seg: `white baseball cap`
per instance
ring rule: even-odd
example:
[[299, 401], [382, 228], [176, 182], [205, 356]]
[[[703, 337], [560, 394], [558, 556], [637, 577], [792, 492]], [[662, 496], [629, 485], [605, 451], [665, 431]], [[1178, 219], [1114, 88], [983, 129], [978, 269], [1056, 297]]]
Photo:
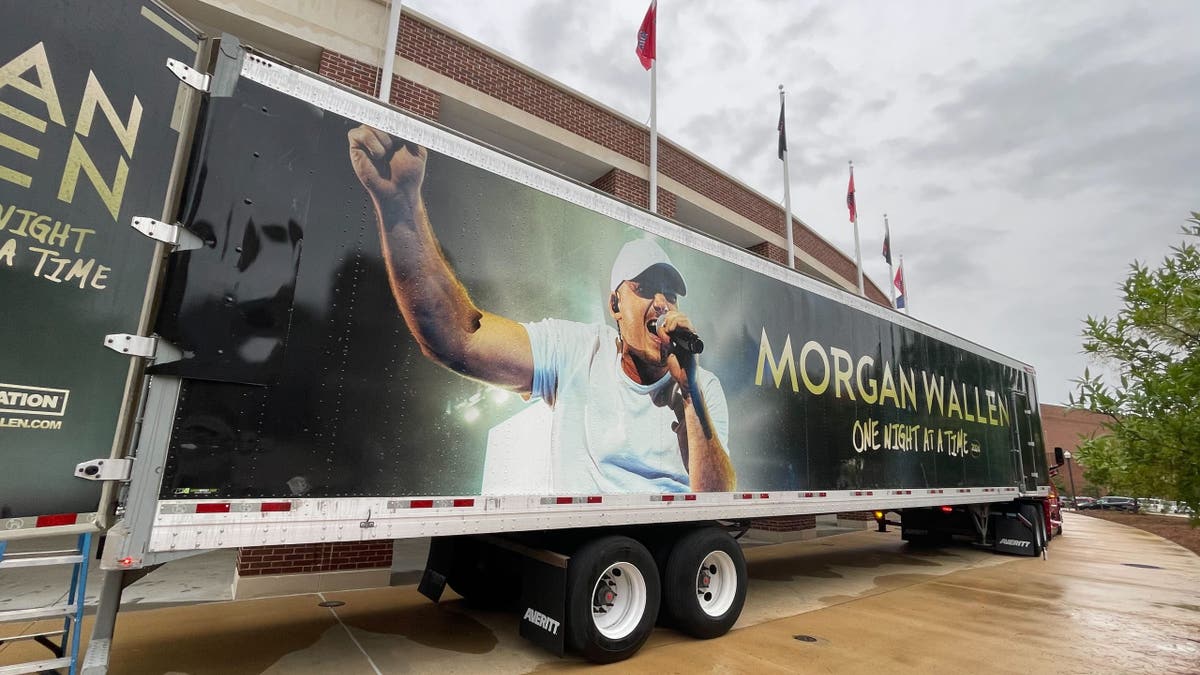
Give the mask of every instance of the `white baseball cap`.
[[615, 291], [623, 281], [644, 279], [647, 273], [653, 274], [661, 289], [674, 292], [678, 295], [686, 295], [686, 285], [680, 273], [674, 266], [665, 252], [656, 242], [648, 238], [638, 238], [627, 243], [622, 247], [613, 263], [610, 281], [610, 289]]

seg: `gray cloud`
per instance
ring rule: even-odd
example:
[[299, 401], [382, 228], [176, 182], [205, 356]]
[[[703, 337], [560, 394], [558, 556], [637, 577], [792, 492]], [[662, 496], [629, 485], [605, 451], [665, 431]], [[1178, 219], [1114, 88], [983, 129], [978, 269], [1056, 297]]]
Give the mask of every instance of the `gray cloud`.
[[943, 185], [934, 183], [930, 183], [922, 186], [918, 191], [918, 196], [925, 201], [931, 201], [941, 199], [955, 193]]
[[[1104, 181], [1128, 190], [1154, 190], [1164, 174], [1195, 176], [1200, 168], [1200, 136], [1193, 132], [1200, 114], [1200, 61], [1184, 58], [1164, 63], [1159, 52], [1146, 52], [1143, 60], [1131, 60], [1123, 54], [1131, 42], [1147, 36], [1148, 24], [1143, 13], [1130, 12], [1100, 26], [1092, 26], [1053, 43], [1045, 52], [960, 83], [957, 97], [933, 110], [941, 132], [919, 141], [899, 143], [909, 161], [939, 165], [970, 165], [1004, 175], [1011, 187], [1027, 197], [1044, 197], [1079, 192]], [[926, 85], [949, 87], [948, 78], [927, 78]]]
[[[893, 255], [904, 253], [907, 262], [923, 272], [925, 283], [949, 289], [985, 288], [997, 281], [986, 264], [992, 257], [991, 251], [1001, 245], [1009, 232], [995, 227], [977, 226], [962, 222], [954, 223], [938, 220], [927, 220], [913, 227], [906, 227], [902, 238], [895, 243], [903, 242], [903, 248], [894, 248]], [[897, 265], [900, 261], [894, 257], [894, 261]]]
[[787, 43], [804, 37], [834, 31], [834, 18], [830, 7], [826, 5], [816, 5], [803, 15], [788, 21], [776, 31], [771, 33], [766, 40], [767, 44], [776, 44]]
[[887, 92], [882, 95], [865, 100], [858, 105], [858, 115], [867, 116], [879, 115], [888, 109], [896, 101], [896, 96], [894, 92]]

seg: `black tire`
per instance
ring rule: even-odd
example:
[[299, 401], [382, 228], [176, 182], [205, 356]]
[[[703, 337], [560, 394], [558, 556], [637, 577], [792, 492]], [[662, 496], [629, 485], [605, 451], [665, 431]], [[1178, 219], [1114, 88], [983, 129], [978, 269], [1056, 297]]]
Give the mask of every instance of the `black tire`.
[[[743, 607], [747, 590], [747, 574], [744, 556], [740, 546], [726, 531], [714, 527], [691, 530], [679, 539], [671, 550], [664, 573], [664, 610], [669, 624], [687, 634], [700, 639], [710, 639], [726, 634], [737, 620]], [[707, 558], [710, 564], [702, 571], [701, 566]], [[707, 590], [701, 594], [702, 583]]]
[[[567, 606], [566, 637], [567, 645], [593, 663], [610, 663], [626, 659], [636, 653], [648, 638], [656, 622], [661, 600], [661, 587], [657, 566], [645, 546], [630, 538], [622, 536], [608, 536], [583, 544], [570, 559], [567, 577]], [[607, 598], [611, 611], [593, 614], [593, 608], [601, 583], [613, 584], [614, 591], [629, 583], [631, 589]], [[601, 627], [597, 622], [618, 621], [616, 626]], [[620, 608], [621, 602], [634, 602], [625, 611]], [[640, 593], [644, 599], [635, 600]]]

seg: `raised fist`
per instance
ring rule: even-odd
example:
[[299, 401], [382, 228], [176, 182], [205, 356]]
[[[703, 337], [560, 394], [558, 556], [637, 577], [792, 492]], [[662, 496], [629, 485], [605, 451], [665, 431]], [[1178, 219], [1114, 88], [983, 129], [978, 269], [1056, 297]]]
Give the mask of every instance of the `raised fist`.
[[420, 201], [420, 194], [427, 154], [424, 148], [401, 140], [370, 126], [362, 125], [348, 132], [350, 160], [355, 174], [371, 196], [382, 222], [389, 227], [400, 222], [413, 222], [413, 215]]

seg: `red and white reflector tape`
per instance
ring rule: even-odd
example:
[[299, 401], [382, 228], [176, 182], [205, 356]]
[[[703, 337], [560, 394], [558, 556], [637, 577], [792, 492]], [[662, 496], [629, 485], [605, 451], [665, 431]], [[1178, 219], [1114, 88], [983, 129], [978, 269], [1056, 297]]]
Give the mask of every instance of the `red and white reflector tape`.
[[852, 496], [873, 496], [874, 492], [872, 491], [855, 491]]
[[467, 508], [474, 507], [475, 503], [475, 498], [454, 498], [450, 499], [420, 499], [408, 500], [406, 504], [403, 500], [396, 502], [389, 502], [388, 509], [403, 508], [445, 508]]
[[541, 505], [558, 505], [581, 504], [600, 504], [604, 500], [599, 496], [559, 496], [557, 497], [542, 497], [540, 501]]
[[72, 513], [66, 513], [62, 514], [54, 514], [38, 516], [33, 527], [39, 528], [72, 525], [76, 524], [78, 518], [78, 514]]
[[46, 514], [35, 516], [12, 517], [0, 519], [0, 531], [10, 531], [28, 529], [69, 526], [84, 523], [92, 523], [96, 521], [98, 515], [94, 512], [76, 513]]
[[827, 492], [803, 492], [805, 493], [800, 493], [799, 497], [806, 498], [812, 498], [816, 497], [821, 498], [827, 497]]
[[913, 491], [909, 490], [896, 490], [891, 492], [894, 495], [911, 495]]
[[941, 494], [945, 491], [941, 489], [931, 489], [927, 491], [930, 494]]
[[294, 503], [288, 501], [281, 502], [205, 502], [167, 503], [160, 505], [160, 515], [177, 514], [200, 514], [291, 512]]

